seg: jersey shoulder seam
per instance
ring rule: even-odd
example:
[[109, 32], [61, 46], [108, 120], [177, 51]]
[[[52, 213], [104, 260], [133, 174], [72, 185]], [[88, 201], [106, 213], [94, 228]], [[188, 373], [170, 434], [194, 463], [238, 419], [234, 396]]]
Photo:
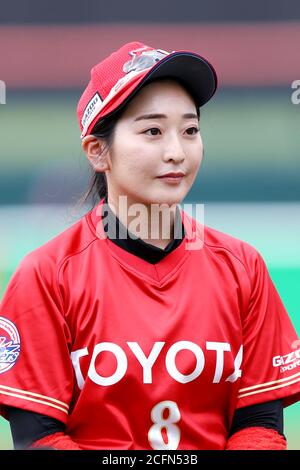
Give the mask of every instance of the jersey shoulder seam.
[[222, 244], [218, 245], [211, 244], [204, 241], [204, 244], [211, 247], [216, 248], [222, 248], [229, 252], [235, 259], [239, 261], [239, 262], [243, 267], [246, 273], [249, 283], [251, 289], [252, 291], [252, 286], [249, 274], [245, 264], [233, 251]]
[[96, 237], [92, 240], [88, 241], [88, 243], [84, 246], [76, 251], [68, 254], [69, 255], [64, 256], [63, 258], [58, 264], [56, 275], [56, 285], [62, 307], [64, 306], [63, 300], [59, 286], [59, 278], [61, 270], [66, 262], [71, 258], [81, 253], [87, 249], [88, 249], [90, 245], [97, 241], [97, 237]]

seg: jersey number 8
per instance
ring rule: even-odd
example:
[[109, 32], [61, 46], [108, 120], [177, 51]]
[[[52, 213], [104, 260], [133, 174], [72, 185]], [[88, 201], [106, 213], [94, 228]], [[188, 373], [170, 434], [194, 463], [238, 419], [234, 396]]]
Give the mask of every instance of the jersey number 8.
[[[172, 401], [162, 401], [154, 406], [151, 411], [151, 418], [153, 423], [148, 432], [148, 440], [151, 447], [155, 450], [177, 450], [180, 440], [180, 430], [176, 423], [180, 420], [181, 416], [176, 402]], [[167, 444], [164, 440], [162, 432], [164, 428], [167, 435]], [[168, 414], [167, 418], [164, 418], [164, 414], [165, 410], [168, 410]]]

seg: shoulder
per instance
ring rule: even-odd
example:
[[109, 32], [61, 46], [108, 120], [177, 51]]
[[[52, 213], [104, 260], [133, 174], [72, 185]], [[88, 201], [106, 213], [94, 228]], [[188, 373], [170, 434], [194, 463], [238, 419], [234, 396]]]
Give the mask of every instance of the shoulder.
[[204, 248], [211, 258], [215, 258], [218, 259], [218, 266], [220, 269], [220, 262], [222, 262], [241, 279], [240, 275], [245, 281], [251, 292], [255, 290], [259, 284], [262, 287], [270, 279], [267, 266], [261, 254], [255, 247], [243, 240], [237, 238], [230, 235], [207, 226], [204, 227]]
[[211, 263], [216, 265], [218, 270], [226, 265], [241, 274], [247, 274], [248, 280], [257, 270], [261, 266], [265, 267], [264, 261], [261, 255], [255, 247], [245, 241], [211, 227], [198, 221], [184, 212], [183, 213], [183, 218], [187, 236], [187, 240], [193, 242], [199, 239], [201, 243], [198, 245], [203, 254]]
[[27, 254], [20, 262], [8, 283], [6, 288], [1, 306], [2, 311], [9, 310], [22, 311], [28, 304], [31, 308], [27, 307], [28, 312], [32, 310], [39, 311], [42, 305], [46, 305], [49, 311], [58, 308], [61, 313], [64, 309], [62, 286], [59, 281], [61, 269], [65, 261], [72, 257], [76, 258], [76, 272], [80, 272], [85, 260], [75, 254], [85, 253], [97, 238], [88, 224], [86, 215], [77, 222], [46, 243]]
[[19, 269], [26, 272], [31, 270], [42, 271], [46, 275], [52, 271], [56, 271], [63, 264], [65, 260], [77, 254], [84, 253], [93, 242], [97, 239], [96, 235], [91, 229], [87, 219], [89, 214], [85, 214], [81, 219], [47, 242], [30, 252], [24, 257], [19, 265]]
[[208, 249], [215, 252], [228, 252], [228, 255], [230, 255], [238, 260], [243, 264], [248, 265], [252, 261], [261, 256], [257, 249], [246, 241], [237, 238], [231, 235], [217, 230], [211, 227], [204, 226], [204, 246]]
[[238, 266], [239, 265], [242, 270], [247, 272], [247, 275], [256, 270], [259, 265], [265, 266], [265, 263], [260, 253], [254, 246], [247, 242], [231, 235], [220, 231], [205, 224], [203, 224], [184, 211], [182, 211], [183, 222], [187, 236], [187, 241], [193, 242], [199, 238], [201, 243], [198, 245], [207, 258], [223, 261], [227, 264]]

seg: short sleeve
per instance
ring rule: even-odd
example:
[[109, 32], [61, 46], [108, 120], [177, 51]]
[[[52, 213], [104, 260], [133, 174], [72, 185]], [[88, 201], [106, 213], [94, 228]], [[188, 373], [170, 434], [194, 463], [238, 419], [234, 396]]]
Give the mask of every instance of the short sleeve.
[[6, 406], [12, 406], [47, 415], [66, 423], [71, 400], [74, 380], [70, 352], [71, 335], [62, 311], [62, 304], [56, 283], [55, 267], [54, 263], [42, 261], [33, 252], [23, 259], [9, 283], [0, 306], [0, 413], [6, 418]]
[[256, 250], [251, 256], [247, 266], [251, 288], [251, 294], [248, 309], [242, 321], [243, 325], [243, 358], [241, 368], [242, 372], [238, 395], [237, 408], [272, 400], [283, 399], [284, 407], [300, 400], [300, 342], [288, 314], [268, 272], [265, 262]]

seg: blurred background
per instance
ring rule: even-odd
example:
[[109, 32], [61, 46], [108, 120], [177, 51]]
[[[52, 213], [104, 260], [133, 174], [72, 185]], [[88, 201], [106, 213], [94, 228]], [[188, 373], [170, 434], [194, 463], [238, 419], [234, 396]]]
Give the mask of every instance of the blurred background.
[[[300, 33], [300, 5], [298, 0], [286, 2], [253, 0], [249, 2], [227, 1], [174, 0], [170, 3], [162, 0], [153, 0], [146, 6], [137, 0], [106, 2], [97, 0], [54, 2], [45, 3], [38, 0], [24, 1], [16, 5], [12, 2], [1, 2], [0, 25], [0, 79], [3, 83], [0, 110], [0, 296], [2, 296], [9, 278], [24, 255], [51, 238], [76, 221], [88, 209], [76, 204], [89, 183], [89, 168], [81, 148], [76, 113], [77, 102], [89, 79], [89, 68], [126, 42], [139, 41], [164, 50], [186, 49], [201, 53], [213, 63], [219, 76], [219, 90], [211, 102], [202, 109], [201, 130], [205, 148], [205, 154], [198, 178], [184, 202], [201, 202], [205, 204], [205, 220], [206, 224], [242, 239], [255, 246], [264, 257], [273, 280], [299, 334], [300, 330], [300, 298], [298, 292], [300, 281], [300, 128], [300, 104], [292, 104], [292, 83], [300, 78], [299, 55]], [[300, 419], [300, 404], [285, 409], [285, 432], [291, 449], [300, 449], [299, 425]], [[12, 444], [8, 424], [0, 417], [0, 449], [12, 449]]]

